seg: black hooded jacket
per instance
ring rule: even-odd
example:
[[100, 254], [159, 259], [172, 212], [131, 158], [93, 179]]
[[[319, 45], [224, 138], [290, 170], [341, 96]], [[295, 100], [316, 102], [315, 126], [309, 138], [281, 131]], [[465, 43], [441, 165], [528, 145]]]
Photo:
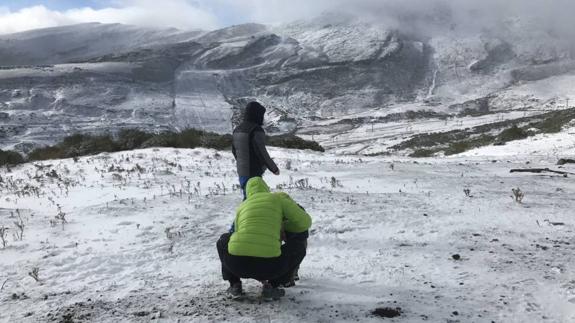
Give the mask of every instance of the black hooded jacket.
[[262, 126], [266, 109], [260, 104], [256, 102], [249, 102], [245, 108], [244, 121], [234, 129], [233, 136], [232, 151], [236, 159], [238, 176], [245, 176], [249, 177], [262, 176], [266, 168], [274, 173], [278, 171], [278, 167], [271, 158], [268, 153], [265, 144], [265, 134]]

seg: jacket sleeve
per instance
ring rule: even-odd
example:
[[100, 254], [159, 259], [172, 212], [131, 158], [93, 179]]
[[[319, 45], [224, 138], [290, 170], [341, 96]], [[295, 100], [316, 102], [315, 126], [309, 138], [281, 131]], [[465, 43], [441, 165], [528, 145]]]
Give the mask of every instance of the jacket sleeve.
[[270, 157], [265, 145], [265, 135], [263, 131], [255, 131], [253, 135], [253, 142], [254, 148], [256, 152], [261, 159], [269, 170], [274, 173], [278, 171], [278, 168], [274, 161]]
[[291, 198], [288, 194], [281, 192], [277, 193], [281, 202], [283, 215], [285, 219], [284, 226], [285, 231], [292, 233], [299, 233], [303, 232], [307, 230], [311, 227], [312, 221], [310, 215], [294, 201]]

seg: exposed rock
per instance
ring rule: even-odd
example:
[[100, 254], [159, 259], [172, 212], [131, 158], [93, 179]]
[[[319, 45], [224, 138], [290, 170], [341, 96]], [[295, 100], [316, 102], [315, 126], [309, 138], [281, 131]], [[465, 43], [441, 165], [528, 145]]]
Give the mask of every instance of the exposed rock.
[[564, 164], [574, 163], [575, 165], [575, 160], [573, 159], [566, 159], [562, 158], [558, 160], [557, 165], [566, 165]]

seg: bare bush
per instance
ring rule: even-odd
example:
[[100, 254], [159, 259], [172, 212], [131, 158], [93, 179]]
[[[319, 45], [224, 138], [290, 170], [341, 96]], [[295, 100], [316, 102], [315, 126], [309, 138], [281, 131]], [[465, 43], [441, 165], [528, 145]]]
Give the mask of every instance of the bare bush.
[[7, 278], [3, 283], [1, 287], [0, 286], [0, 290], [1, 292], [8, 281], [10, 279]]
[[9, 228], [2, 226], [0, 226], [0, 240], [2, 241], [3, 249], [5, 249], [7, 244], [7, 240], [6, 239]]
[[66, 223], [67, 224], [68, 222], [66, 218], [66, 213], [62, 211], [62, 209], [60, 205], [57, 205], [58, 210], [58, 214], [54, 217], [55, 218], [50, 220], [50, 224], [53, 228], [54, 227], [59, 223], [61, 223], [62, 227], [63, 230]]
[[338, 180], [334, 177], [332, 176], [330, 179], [330, 184], [332, 188], [342, 187], [342, 186], [339, 180]]
[[512, 191], [513, 195], [512, 198], [514, 198], [515, 202], [520, 203], [522, 203], [522, 201], [524, 197], [524, 192], [521, 191], [520, 188], [513, 188]]
[[38, 282], [40, 281], [39, 276], [39, 267], [33, 267], [29, 273], [28, 271], [28, 275], [33, 278], [36, 282]]
[[179, 231], [172, 231], [172, 228], [169, 227], [164, 230], [164, 231], [168, 240], [173, 240], [179, 237], [183, 237], [184, 236], [183, 232]]
[[14, 221], [14, 224], [18, 230], [14, 234], [15, 240], [22, 241], [23, 239], [23, 235], [25, 226], [24, 222], [20, 216], [18, 216], [18, 221]]
[[184, 233], [180, 231], [172, 231], [172, 229], [173, 228], [169, 227], [164, 230], [164, 231], [168, 240], [170, 241], [170, 245], [168, 247], [168, 252], [171, 253], [172, 253], [176, 242], [176, 239], [184, 236]]
[[310, 189], [312, 188], [309, 182], [308, 178], [302, 178], [304, 179], [297, 180], [295, 183], [295, 187], [301, 189]]

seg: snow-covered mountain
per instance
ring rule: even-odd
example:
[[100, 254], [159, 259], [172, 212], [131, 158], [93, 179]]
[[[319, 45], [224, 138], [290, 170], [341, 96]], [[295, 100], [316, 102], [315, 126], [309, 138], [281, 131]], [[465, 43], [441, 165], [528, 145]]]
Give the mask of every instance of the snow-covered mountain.
[[135, 48], [186, 41], [202, 33], [200, 31], [192, 32], [184, 32], [174, 29], [158, 30], [126, 25], [116, 24], [84, 23], [76, 25], [35, 30], [6, 35], [0, 35], [0, 61], [2, 66], [33, 65], [39, 65], [56, 64], [83, 60], [112, 53], [129, 51]]
[[[392, 145], [405, 141], [432, 128], [439, 132], [461, 129], [466, 122], [455, 118], [477, 113], [489, 116], [477, 121], [471, 116], [475, 125], [540, 114], [545, 110], [565, 108], [575, 79], [571, 73], [575, 68], [574, 49], [571, 42], [524, 20], [517, 19], [480, 32], [467, 32], [454, 27], [436, 35], [419, 34], [390, 28], [373, 21], [365, 22], [348, 15], [327, 14], [315, 19], [274, 26], [246, 24], [209, 32], [183, 32], [175, 30], [152, 30], [120, 25], [88, 24], [39, 30], [0, 37], [0, 148], [14, 148], [25, 151], [38, 144], [51, 143], [72, 132], [99, 132], [138, 127], [151, 130], [193, 127], [223, 133], [230, 132], [234, 116], [247, 100], [257, 99], [270, 108], [268, 128], [270, 132], [293, 132], [340, 152], [372, 154], [389, 152]], [[389, 127], [411, 129], [395, 139], [384, 135]]]

